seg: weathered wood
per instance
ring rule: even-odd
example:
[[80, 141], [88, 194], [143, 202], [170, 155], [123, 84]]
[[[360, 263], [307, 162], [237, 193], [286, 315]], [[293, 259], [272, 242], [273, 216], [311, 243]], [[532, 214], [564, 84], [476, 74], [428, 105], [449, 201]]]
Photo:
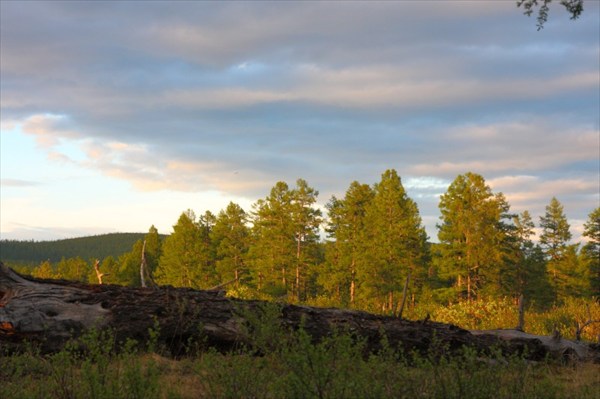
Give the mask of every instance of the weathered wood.
[[[47, 280], [21, 276], [0, 263], [0, 348], [18, 348], [26, 341], [34, 341], [45, 353], [60, 350], [69, 338], [76, 336], [91, 328], [110, 328], [114, 333], [118, 343], [130, 338], [142, 342], [149, 338], [149, 330], [158, 325], [160, 333], [159, 343], [176, 355], [182, 354], [189, 340], [201, 340], [207, 345], [223, 350], [228, 350], [248, 341], [245, 327], [246, 315], [261, 312], [266, 302], [241, 300], [226, 297], [222, 291], [201, 291], [181, 288], [161, 287], [157, 289], [124, 287], [113, 285], [90, 285], [60, 280]], [[471, 332], [452, 325], [427, 321], [411, 321], [357, 311], [282, 304], [279, 321], [284, 328], [296, 329], [302, 326], [316, 341], [331, 334], [338, 328], [365, 339], [368, 351], [376, 351], [380, 346], [383, 333], [391, 346], [408, 351], [450, 353], [466, 345], [483, 352], [488, 351], [491, 346], [501, 346], [506, 353], [525, 352], [530, 359], [541, 359], [548, 355], [563, 355], [562, 349], [546, 342], [543, 338], [522, 333], [513, 337], [504, 332]], [[580, 343], [568, 355], [583, 360], [600, 360], [600, 348]]]
[[99, 284], [103, 284], [103, 277], [106, 276], [110, 275], [110, 273], [102, 273], [99, 268], [100, 262], [98, 259], [96, 259], [94, 264], [94, 268], [98, 281]]

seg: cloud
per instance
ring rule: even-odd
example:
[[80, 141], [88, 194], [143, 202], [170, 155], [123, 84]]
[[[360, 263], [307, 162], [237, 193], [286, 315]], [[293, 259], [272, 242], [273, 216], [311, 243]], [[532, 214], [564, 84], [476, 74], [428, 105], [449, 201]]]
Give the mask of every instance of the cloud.
[[24, 188], [29, 187], [34, 187], [40, 185], [40, 182], [23, 180], [18, 179], [2, 178], [0, 181], [0, 185], [4, 187]]
[[458, 174], [470, 171], [482, 174], [518, 208], [542, 209], [549, 195], [561, 195], [579, 220], [597, 199], [600, 90], [597, 2], [590, 3], [580, 21], [570, 22], [556, 13], [543, 32], [535, 32], [535, 24], [511, 3], [431, 2], [322, 3], [318, 2], [177, 4], [121, 2], [78, 3], [0, 2], [2, 126], [18, 126], [35, 140], [51, 161], [98, 172], [111, 179], [129, 182], [136, 189], [148, 193], [160, 191], [196, 193], [212, 190], [253, 199], [264, 196], [275, 182], [305, 178], [326, 197], [343, 194], [352, 180], [374, 183], [385, 169], [397, 168], [410, 194], [416, 198], [427, 221], [436, 219], [437, 197]]
[[97, 235], [118, 232], [113, 229], [91, 226], [70, 227], [58, 226], [38, 226], [21, 224], [17, 224], [7, 231], [3, 231], [0, 239], [21, 240], [50, 241], [70, 238], [74, 238], [91, 235]]

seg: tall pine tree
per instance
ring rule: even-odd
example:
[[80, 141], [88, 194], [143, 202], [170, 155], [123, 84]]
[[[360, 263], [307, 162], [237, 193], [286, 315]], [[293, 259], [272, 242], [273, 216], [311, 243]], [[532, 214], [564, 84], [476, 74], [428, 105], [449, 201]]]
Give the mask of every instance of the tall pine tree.
[[160, 284], [194, 288], [198, 289], [211, 287], [214, 283], [215, 271], [210, 269], [211, 263], [211, 251], [203, 231], [207, 226], [198, 226], [194, 212], [189, 210], [181, 214], [177, 223], [173, 227], [173, 233], [165, 239], [162, 248], [162, 254], [155, 275], [156, 282]]
[[315, 265], [318, 258], [317, 246], [319, 238], [319, 228], [322, 221], [321, 212], [315, 205], [318, 195], [318, 191], [308, 185], [306, 181], [298, 178], [295, 189], [292, 191], [291, 206], [292, 225], [296, 249], [295, 254], [295, 281], [293, 290], [297, 301], [305, 299], [307, 294], [308, 278], [312, 273], [311, 266]]
[[574, 267], [572, 253], [574, 251], [569, 249], [569, 242], [572, 236], [570, 230], [570, 226], [564, 213], [564, 209], [561, 203], [554, 196], [550, 203], [546, 208], [545, 215], [540, 217], [540, 226], [542, 230], [540, 237], [540, 243], [545, 253], [548, 264], [548, 270], [552, 286], [559, 300], [569, 295], [572, 293], [569, 282]]
[[354, 181], [347, 190], [344, 199], [340, 200], [333, 196], [326, 206], [328, 213], [327, 231], [328, 237], [334, 240], [331, 244], [327, 246], [326, 257], [327, 272], [321, 276], [321, 284], [330, 295], [335, 295], [343, 305], [354, 304], [357, 290], [357, 270], [366, 268], [362, 254], [364, 233], [366, 228], [365, 223], [366, 210], [373, 198], [374, 193], [370, 186]]
[[365, 234], [362, 250], [362, 263], [369, 266], [358, 269], [358, 278], [361, 283], [361, 295], [363, 299], [375, 299], [379, 308], [384, 312], [395, 312], [406, 277], [411, 274], [413, 281], [418, 280], [422, 277], [425, 266], [427, 237], [415, 202], [409, 198], [395, 170], [388, 170], [381, 175], [381, 181], [374, 186], [374, 196], [366, 208], [365, 221]]
[[294, 257], [296, 247], [291, 207], [292, 199], [292, 193], [286, 182], [278, 182], [271, 190], [269, 196], [256, 202], [253, 206], [253, 219], [252, 238], [249, 253], [249, 262], [251, 266], [251, 270], [256, 287], [261, 291], [269, 295], [279, 297], [291, 293], [293, 277], [292, 271], [295, 264]]
[[598, 207], [588, 215], [588, 219], [584, 225], [584, 229], [583, 236], [587, 237], [589, 241], [582, 247], [582, 256], [589, 272], [589, 282], [591, 293], [599, 302], [600, 300], [600, 207]]
[[513, 224], [514, 228], [510, 238], [513, 245], [511, 252], [508, 254], [506, 267], [504, 271], [504, 282], [506, 285], [503, 293], [518, 299], [522, 295], [527, 302], [539, 305], [549, 304], [553, 297], [553, 292], [547, 277], [546, 267], [546, 263], [541, 247], [532, 241], [534, 233], [535, 226], [529, 212], [526, 210], [519, 215], [513, 216]]
[[439, 206], [441, 213], [438, 236], [440, 243], [439, 249], [441, 255], [440, 264], [446, 277], [450, 278], [459, 296], [469, 299], [478, 294], [480, 290], [486, 283], [497, 286], [501, 268], [504, 264], [506, 235], [508, 230], [503, 219], [507, 216], [508, 205], [502, 194], [493, 194], [482, 176], [470, 172], [458, 176], [451, 184], [446, 193], [441, 196]]
[[278, 182], [272, 189], [269, 196], [263, 200], [259, 200], [254, 206], [253, 218], [252, 243], [249, 252], [249, 258], [252, 265], [252, 271], [258, 288], [269, 295], [278, 296], [289, 295], [300, 301], [306, 294], [308, 267], [315, 263], [315, 258], [318, 254], [318, 231], [321, 220], [321, 212], [314, 207], [318, 192], [312, 188], [302, 179], [298, 179], [296, 188], [291, 190], [285, 182]]
[[237, 204], [230, 202], [225, 210], [222, 210], [218, 215], [211, 233], [211, 239], [216, 248], [216, 268], [221, 284], [235, 279], [237, 287], [241, 278], [248, 278], [248, 271], [246, 263], [246, 258], [249, 245], [250, 231], [247, 225], [248, 221], [248, 217], [245, 211]]

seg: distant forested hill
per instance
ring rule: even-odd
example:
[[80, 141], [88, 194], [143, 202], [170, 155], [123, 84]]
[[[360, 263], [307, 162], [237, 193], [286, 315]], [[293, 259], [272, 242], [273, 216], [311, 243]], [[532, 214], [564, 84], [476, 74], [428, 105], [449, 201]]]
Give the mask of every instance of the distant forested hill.
[[0, 260], [24, 263], [38, 263], [47, 260], [53, 262], [57, 262], [63, 258], [69, 258], [80, 257], [86, 260], [94, 258], [102, 259], [108, 256], [117, 257], [122, 254], [130, 251], [136, 241], [144, 238], [145, 233], [112, 233], [108, 234], [52, 241], [32, 241], [0, 240]]

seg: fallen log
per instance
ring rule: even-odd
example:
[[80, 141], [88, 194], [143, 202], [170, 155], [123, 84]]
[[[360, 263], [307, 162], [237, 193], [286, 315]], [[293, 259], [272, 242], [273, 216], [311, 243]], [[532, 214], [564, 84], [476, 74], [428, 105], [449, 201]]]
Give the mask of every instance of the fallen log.
[[[227, 298], [222, 291], [202, 291], [175, 287], [135, 288], [112, 285], [91, 285], [61, 280], [50, 280], [21, 276], [0, 262], [0, 354], [5, 350], [18, 350], [26, 342], [33, 342], [45, 353], [59, 351], [70, 338], [76, 337], [91, 329], [111, 329], [117, 342], [125, 342], [128, 338], [145, 343], [150, 337], [152, 329], [159, 331], [159, 344], [176, 356], [184, 354], [189, 342], [196, 341], [226, 351], [252, 342], [248, 332], [248, 316], [264, 312], [266, 302]], [[513, 336], [496, 332], [470, 332], [453, 325], [434, 322], [428, 320], [412, 321], [386, 316], [381, 316], [359, 311], [280, 304], [279, 323], [283, 328], [294, 329], [303, 328], [315, 341], [341, 330], [364, 339], [367, 351], [380, 350], [384, 334], [389, 346], [408, 352], [451, 354], [467, 345], [483, 353], [489, 353], [492, 348], [499, 347], [506, 353], [524, 353], [529, 359], [539, 360], [549, 356], [563, 356], [563, 347], [550, 345], [540, 337], [523, 333]], [[580, 342], [568, 355], [578, 360], [600, 360], [600, 347]]]

